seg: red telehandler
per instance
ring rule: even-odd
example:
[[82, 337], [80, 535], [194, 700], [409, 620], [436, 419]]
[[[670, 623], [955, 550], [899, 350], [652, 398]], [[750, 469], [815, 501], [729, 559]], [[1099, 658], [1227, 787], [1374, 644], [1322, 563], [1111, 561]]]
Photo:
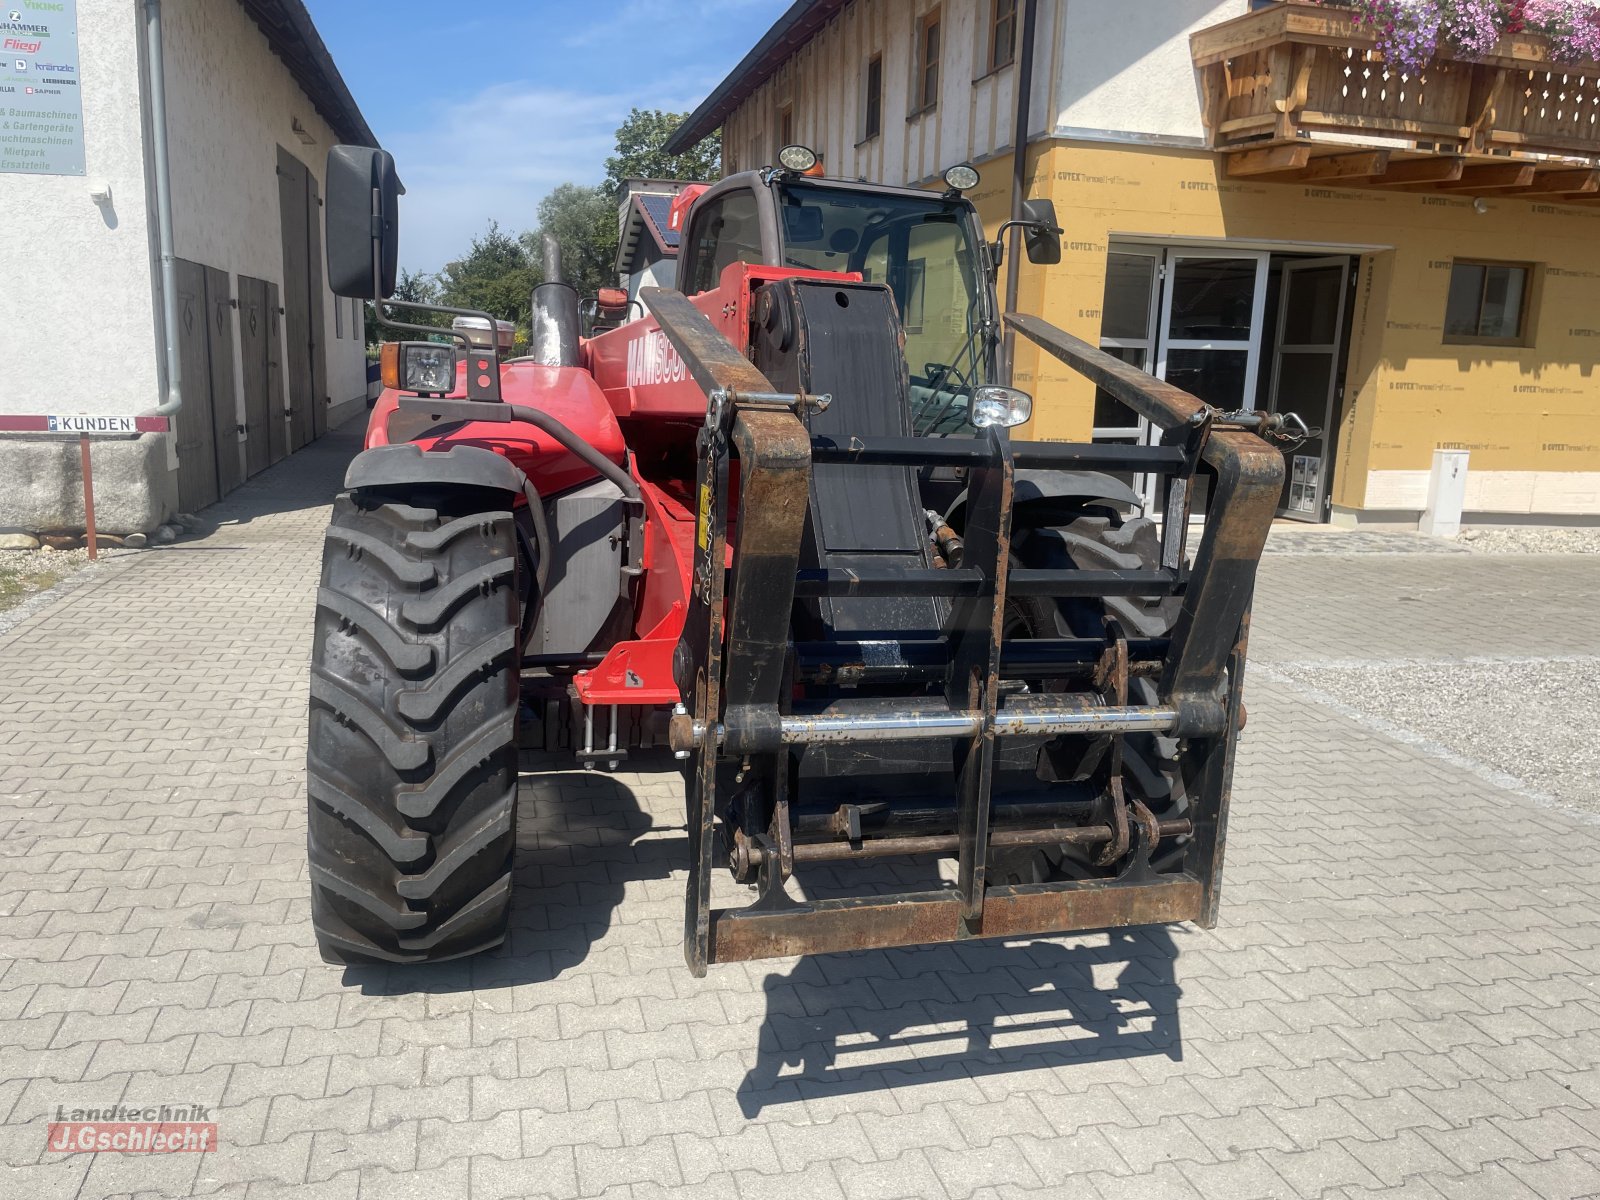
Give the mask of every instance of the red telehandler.
[[[545, 281], [533, 291], [531, 354], [506, 359], [508, 328], [485, 314], [453, 309], [452, 341], [389, 342], [382, 349], [385, 388], [327, 528], [310, 682], [308, 843], [315, 929], [324, 958], [336, 962], [431, 962], [480, 952], [504, 940], [510, 907], [520, 744], [613, 766], [646, 747], [670, 747], [684, 771], [688, 838], [685, 956], [696, 975], [714, 962], [1179, 921], [1215, 923], [1252, 583], [1282, 482], [1281, 425], [1257, 412], [1221, 412], [1031, 316], [1006, 315], [1012, 328], [1148, 420], [1150, 445], [1011, 440], [1032, 399], [998, 383], [997, 241], [989, 242], [964, 190], [978, 181], [970, 166], [951, 168], [944, 192], [819, 178], [804, 147], [786, 147], [776, 167], [736, 174], [682, 197], [681, 291], [642, 289], [643, 316], [625, 323], [627, 295], [600, 296], [601, 333], [582, 337], [579, 300], [547, 244]], [[389, 328], [437, 335], [385, 313], [423, 307], [393, 301], [398, 179], [385, 151], [340, 145], [328, 155], [326, 256], [334, 293], [373, 300]], [[803, 899], [807, 868], [908, 856], [951, 859], [945, 883], [923, 890]], [[1048, 201], [1029, 201], [1022, 224], [1031, 261], [1058, 262], [1061, 236]], [[753, 891], [748, 908], [712, 909], [711, 873], [722, 866]], [[1144, 514], [1132, 475], [1155, 478], [1161, 519]], [[1205, 528], [1191, 561], [1185, 537], [1202, 516]]]

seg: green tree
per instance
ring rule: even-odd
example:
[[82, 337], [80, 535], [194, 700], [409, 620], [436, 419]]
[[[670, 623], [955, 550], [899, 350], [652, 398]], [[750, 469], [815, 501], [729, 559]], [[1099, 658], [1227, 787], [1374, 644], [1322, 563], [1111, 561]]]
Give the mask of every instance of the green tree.
[[447, 263], [439, 278], [437, 303], [486, 312], [497, 319], [511, 321], [517, 325], [516, 342], [525, 346], [529, 332], [531, 291], [541, 278], [540, 266], [529, 257], [524, 241], [501, 230], [492, 219], [485, 233], [473, 239], [470, 249], [463, 258]]
[[721, 151], [721, 131], [713, 133], [684, 153], [675, 155], [665, 153], [663, 148], [667, 140], [690, 114], [633, 108], [616, 133], [616, 153], [607, 159], [605, 186], [611, 196], [620, 197], [624, 180], [631, 178], [656, 178], [698, 180], [711, 180], [720, 173]]
[[562, 248], [563, 274], [583, 298], [593, 296], [600, 287], [617, 286], [615, 261], [618, 241], [618, 204], [604, 188], [565, 183], [552, 190], [538, 205], [538, 229], [522, 236], [531, 261], [542, 262], [542, 234], [551, 234]]
[[[436, 275], [400, 269], [392, 299], [424, 304], [439, 302], [439, 285]], [[375, 354], [377, 345], [386, 340], [394, 340], [408, 336], [379, 325], [376, 319], [374, 305], [369, 302], [364, 305], [366, 343], [370, 354]], [[448, 322], [439, 314], [422, 313], [407, 309], [391, 309], [386, 310], [386, 317], [395, 321], [426, 325], [444, 325]]]

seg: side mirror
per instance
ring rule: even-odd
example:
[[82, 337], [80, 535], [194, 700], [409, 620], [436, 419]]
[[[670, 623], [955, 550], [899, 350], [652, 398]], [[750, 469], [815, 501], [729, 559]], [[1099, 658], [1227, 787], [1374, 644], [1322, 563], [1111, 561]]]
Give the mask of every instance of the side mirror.
[[388, 298], [395, 289], [398, 246], [398, 196], [401, 191], [392, 156], [379, 148], [337, 144], [328, 153], [325, 181], [325, 240], [329, 288], [336, 295], [370, 300]]
[[1025, 200], [1022, 205], [1024, 218], [1029, 224], [1025, 228], [1025, 252], [1029, 261], [1036, 264], [1049, 265], [1059, 264], [1061, 257], [1061, 228], [1057, 223], [1053, 202], [1047, 198]]

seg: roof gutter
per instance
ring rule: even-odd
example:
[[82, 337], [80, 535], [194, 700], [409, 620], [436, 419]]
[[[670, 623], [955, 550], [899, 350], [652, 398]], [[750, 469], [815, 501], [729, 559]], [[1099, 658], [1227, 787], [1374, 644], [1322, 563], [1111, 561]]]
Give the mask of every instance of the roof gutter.
[[148, 90], [151, 120], [157, 216], [157, 235], [161, 277], [162, 311], [162, 332], [165, 354], [165, 394], [152, 415], [169, 416], [178, 412], [183, 404], [181, 363], [178, 342], [177, 294], [167, 131], [160, 0], [143, 0], [149, 76]]

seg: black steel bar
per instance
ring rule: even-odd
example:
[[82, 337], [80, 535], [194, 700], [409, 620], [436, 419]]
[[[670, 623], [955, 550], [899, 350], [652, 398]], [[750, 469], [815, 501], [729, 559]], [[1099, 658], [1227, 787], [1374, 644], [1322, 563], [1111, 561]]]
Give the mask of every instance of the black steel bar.
[[[819, 803], [794, 807], [793, 828], [797, 835], [837, 834], [842, 826], [844, 808], [852, 809], [856, 826], [866, 835], [891, 829], [906, 833], [954, 833], [958, 814], [955, 802], [917, 798], [888, 800], [830, 807]], [[1047, 791], [1008, 794], [994, 797], [991, 806], [991, 828], [1037, 827], [1048, 822], [1081, 822], [1094, 816], [1098, 805], [1098, 789], [1088, 782], [1076, 781], [1053, 784]]]
[[981, 920], [984, 905], [988, 831], [996, 743], [995, 718], [999, 700], [999, 665], [1010, 554], [1015, 473], [1008, 439], [1001, 430], [987, 429], [977, 438], [988, 446], [991, 460], [970, 469], [964, 555], [967, 562], [981, 564], [986, 582], [982, 595], [958, 600], [951, 617], [953, 654], [944, 694], [951, 707], [974, 714], [977, 724], [970, 739], [956, 742], [954, 761], [959, 802], [957, 887], [960, 894], [962, 919], [968, 929]]
[[1180, 469], [1185, 461], [1181, 448], [1170, 446], [1146, 446], [1122, 443], [1081, 443], [1019, 440], [1012, 443], [1013, 458], [1018, 469], [1066, 469], [1153, 472], [1159, 473]]
[[[831, 437], [819, 436], [812, 439], [812, 456], [814, 462], [918, 467], [969, 466], [986, 460], [982, 441], [970, 438], [896, 437], [887, 436], [853, 437], [846, 443]], [[1162, 472], [1182, 468], [1185, 460], [1181, 448], [1170, 446], [1141, 446], [1110, 443], [1016, 442], [1011, 447], [1016, 468]]]
[[976, 569], [931, 569], [869, 568], [846, 569], [801, 569], [795, 576], [795, 595], [799, 597], [842, 596], [876, 597], [918, 595], [945, 596], [979, 596], [986, 589], [983, 572]]
[[[951, 645], [944, 640], [801, 642], [794, 645], [796, 682], [844, 684], [907, 682], [924, 682], [942, 678], [950, 662]], [[1092, 671], [1108, 645], [1100, 638], [1009, 639], [1002, 644], [1000, 669], [1003, 678], [1072, 677]], [[1158, 669], [1168, 650], [1166, 638], [1128, 638], [1131, 674], [1148, 674]]]
[[523, 655], [521, 662], [523, 668], [577, 667], [594, 666], [604, 661], [605, 654], [601, 652], [587, 652], [583, 653], [559, 653]]
[[1166, 569], [1128, 570], [1017, 569], [1011, 570], [1008, 590], [1012, 595], [1060, 597], [1141, 596], [1173, 593], [1178, 587], [1178, 573]]
[[[869, 838], [856, 842], [838, 840], [795, 843], [792, 857], [795, 863], [849, 861], [928, 854], [950, 854], [959, 850], [961, 837], [958, 833]], [[1048, 845], [1099, 845], [1113, 840], [1115, 833], [1108, 824], [1036, 829], [989, 829], [987, 843], [989, 850]], [[1158, 831], [1162, 839], [1189, 835], [1193, 829], [1187, 818], [1159, 822]], [[752, 865], [760, 865], [764, 853], [758, 845], [745, 850]]]

